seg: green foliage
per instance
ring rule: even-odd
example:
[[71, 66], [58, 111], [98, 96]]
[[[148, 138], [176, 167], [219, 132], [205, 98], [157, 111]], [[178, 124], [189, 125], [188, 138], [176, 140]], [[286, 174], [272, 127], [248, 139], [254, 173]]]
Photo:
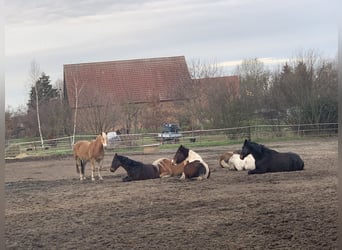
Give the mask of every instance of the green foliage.
[[338, 105], [337, 100], [335, 100], [325, 97], [327, 98], [316, 98], [305, 104], [301, 110], [302, 123], [312, 124], [319, 123], [337, 123], [338, 121]]
[[30, 109], [31, 108], [35, 107], [36, 103], [36, 88], [38, 93], [38, 98], [39, 104], [48, 102], [49, 100], [57, 97], [58, 96], [58, 92], [50, 83], [50, 77], [43, 72], [35, 84], [36, 84], [36, 86], [32, 86], [30, 92], [30, 97], [28, 105]]

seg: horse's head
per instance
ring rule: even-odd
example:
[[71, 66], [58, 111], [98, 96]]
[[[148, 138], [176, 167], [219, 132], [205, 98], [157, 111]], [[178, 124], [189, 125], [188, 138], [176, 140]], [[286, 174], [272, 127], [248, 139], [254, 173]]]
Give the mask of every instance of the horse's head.
[[110, 169], [111, 172], [115, 172], [121, 165], [121, 163], [119, 159], [118, 154], [116, 153], [112, 161], [112, 163]]
[[101, 142], [104, 147], [108, 146], [107, 145], [107, 134], [104, 132], [102, 132], [101, 137]]
[[240, 159], [242, 160], [248, 155], [251, 153], [250, 144], [249, 146], [250, 140], [245, 139], [244, 143], [242, 147], [242, 149], [240, 153]]
[[240, 159], [242, 159], [243, 160], [247, 155], [252, 154], [255, 159], [257, 157], [255, 156], [262, 155], [264, 152], [264, 148], [266, 148], [262, 145], [251, 141], [246, 139], [244, 142], [240, 155]]
[[172, 164], [178, 164], [182, 162], [188, 157], [189, 153], [189, 149], [185, 147], [182, 145], [180, 145], [172, 160]]

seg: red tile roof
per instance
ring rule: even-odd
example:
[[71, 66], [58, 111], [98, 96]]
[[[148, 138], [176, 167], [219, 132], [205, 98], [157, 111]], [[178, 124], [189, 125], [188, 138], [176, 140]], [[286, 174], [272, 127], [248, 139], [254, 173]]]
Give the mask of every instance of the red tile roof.
[[66, 92], [66, 96], [71, 107], [75, 108], [75, 89], [74, 84], [77, 83], [78, 90], [82, 89], [79, 93], [79, 107], [87, 107], [93, 102], [104, 105], [111, 103], [123, 103], [127, 102], [134, 103], [140, 103], [149, 102], [154, 98], [159, 98], [160, 101], [177, 100], [176, 93], [172, 90], [179, 84], [183, 84], [191, 80], [187, 65], [184, 56], [171, 57], [144, 59], [127, 60], [76, 64], [68, 64], [64, 65], [64, 81]]
[[221, 85], [225, 85], [226, 89], [229, 91], [233, 91], [235, 96], [239, 96], [239, 88], [240, 86], [239, 81], [239, 77], [237, 76], [224, 76], [220, 77], [215, 77], [196, 79], [192, 80], [199, 84], [202, 89], [202, 91], [208, 91], [210, 87], [211, 88], [223, 89]]

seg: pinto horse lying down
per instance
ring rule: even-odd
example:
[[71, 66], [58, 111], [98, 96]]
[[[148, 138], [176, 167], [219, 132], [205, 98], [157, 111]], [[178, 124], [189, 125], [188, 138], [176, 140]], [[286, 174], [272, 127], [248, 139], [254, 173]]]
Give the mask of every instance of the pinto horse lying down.
[[274, 150], [268, 148], [263, 145], [253, 142], [249, 140], [245, 140], [240, 154], [240, 158], [244, 159], [247, 155], [252, 154], [255, 160], [255, 170], [249, 170], [247, 174], [260, 174], [268, 172], [276, 172], [291, 171], [304, 170], [304, 163], [302, 159], [301, 159], [299, 155], [291, 152], [287, 153], [281, 153]]
[[206, 179], [210, 177], [210, 170], [207, 163], [203, 161], [203, 160], [200, 155], [195, 152], [194, 151], [187, 148], [182, 145], [180, 145], [172, 161], [173, 164], [179, 164], [183, 162], [187, 163], [186, 164], [184, 168], [184, 170], [180, 179], [188, 179], [199, 180]]
[[223, 168], [227, 168], [230, 170], [242, 171], [243, 170], [250, 170], [255, 169], [255, 160], [251, 154], [247, 156], [242, 160], [240, 157], [241, 150], [237, 150], [233, 152], [226, 152], [221, 155], [219, 161], [219, 165]]
[[187, 162], [182, 162], [178, 164], [173, 164], [171, 159], [165, 158], [161, 158], [157, 160], [156, 160], [151, 164], [154, 165], [158, 168], [159, 172], [161, 178], [166, 177], [176, 176], [180, 176], [183, 173], [184, 169], [185, 166]]

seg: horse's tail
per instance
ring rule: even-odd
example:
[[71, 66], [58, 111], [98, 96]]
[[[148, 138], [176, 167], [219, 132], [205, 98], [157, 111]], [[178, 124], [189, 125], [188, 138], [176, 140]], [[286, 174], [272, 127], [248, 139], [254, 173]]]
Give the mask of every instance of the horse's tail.
[[82, 159], [80, 162], [81, 162], [81, 171], [82, 175], [84, 175], [85, 163]]
[[81, 173], [84, 174], [84, 172], [85, 162], [82, 160], [78, 158], [77, 160], [76, 158], [76, 171], [79, 175], [80, 171], [79, 165], [81, 165]]
[[79, 175], [80, 170], [79, 169], [79, 160], [76, 156], [75, 158], [76, 162], [76, 171]]
[[228, 163], [230, 159], [233, 155], [235, 153], [231, 152], [225, 152], [225, 153], [221, 155], [219, 161], [219, 165], [223, 168], [227, 168], [229, 167]]
[[228, 168], [229, 166], [227, 162], [223, 159], [221, 161], [221, 158], [219, 163], [221, 168]]

